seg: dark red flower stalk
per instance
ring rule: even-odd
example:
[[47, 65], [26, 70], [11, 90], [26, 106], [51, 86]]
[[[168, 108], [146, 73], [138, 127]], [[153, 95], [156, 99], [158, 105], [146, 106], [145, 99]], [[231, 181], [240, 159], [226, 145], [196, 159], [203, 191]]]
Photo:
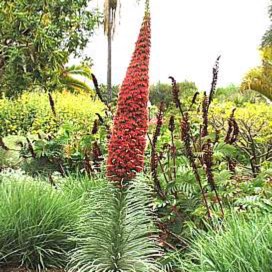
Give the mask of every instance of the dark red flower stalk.
[[229, 119], [228, 122], [228, 129], [227, 134], [225, 139], [225, 143], [230, 144], [232, 144], [236, 142], [240, 131], [239, 132], [239, 127], [236, 121], [234, 116], [236, 109], [233, 109]]
[[202, 105], [202, 109], [203, 125], [201, 135], [201, 137], [206, 137], [208, 134], [208, 117], [209, 99], [205, 91], [204, 94]]
[[100, 169], [100, 165], [103, 160], [103, 155], [101, 150], [96, 140], [93, 144], [92, 154], [93, 160], [93, 162], [95, 169], [99, 171]]
[[204, 94], [202, 105], [202, 106], [203, 126], [201, 135], [202, 137], [206, 137], [208, 134], [208, 125], [209, 119], [208, 121], [209, 112], [209, 108], [211, 103], [213, 99], [217, 84], [218, 79], [219, 67], [219, 61], [221, 56], [219, 56], [216, 60], [215, 64], [213, 68], [213, 78], [209, 95], [208, 97], [205, 91]]
[[96, 135], [99, 129], [99, 121], [97, 118], [94, 122], [92, 130], [92, 134], [94, 135], [95, 133]]
[[218, 193], [217, 190], [213, 173], [213, 149], [212, 144], [210, 139], [208, 139], [206, 144], [204, 144], [203, 149], [203, 158], [204, 166], [206, 173], [208, 183], [213, 191], [215, 192], [216, 197], [218, 204], [219, 204], [222, 215], [222, 217], [224, 217], [224, 213], [223, 206]]
[[121, 87], [118, 99], [116, 116], [115, 115], [111, 138], [109, 144], [109, 154], [107, 164], [107, 176], [113, 181], [123, 182], [133, 179], [137, 173], [142, 171], [144, 166], [144, 153], [146, 145], [146, 136], [148, 128], [148, 114], [147, 107], [149, 92], [149, 66], [151, 39], [150, 16], [149, 12], [147, 9], [140, 32], [130, 64], [127, 70], [126, 76]]
[[[233, 109], [229, 119], [228, 122], [228, 127], [227, 134], [225, 138], [225, 143], [232, 145], [233, 144], [237, 141], [239, 133], [239, 127], [235, 119], [235, 113], [236, 109]], [[229, 157], [227, 157], [228, 165], [229, 170], [233, 173], [237, 172], [236, 171], [236, 162], [232, 159]]]
[[182, 107], [181, 102], [179, 98], [179, 88], [175, 79], [173, 78], [175, 77], [169, 76], [169, 78], [172, 82], [172, 92], [173, 100], [176, 106], [180, 111], [180, 112], [183, 117], [184, 113]]
[[84, 157], [83, 164], [85, 170], [89, 178], [91, 177], [91, 172], [92, 174], [93, 170], [89, 156], [87, 153], [88, 152], [86, 152]]
[[215, 64], [213, 68], [213, 77], [212, 81], [211, 86], [209, 97], [209, 105], [210, 105], [213, 99], [214, 94], [216, 89], [218, 79], [219, 67], [219, 63], [221, 56], [218, 56], [216, 60]]
[[214, 190], [216, 189], [215, 180], [214, 182], [214, 177], [212, 169], [213, 165], [213, 150], [211, 144], [211, 140], [209, 139], [208, 138], [207, 143], [204, 144], [203, 149], [203, 160], [204, 162], [207, 179], [208, 182], [212, 190]]
[[173, 167], [174, 177], [176, 180], [176, 148], [174, 140], [175, 123], [175, 118], [173, 115], [170, 117], [169, 124], [168, 128], [171, 133], [171, 154], [173, 161]]
[[49, 92], [48, 94], [50, 106], [52, 112], [54, 116], [55, 117], [56, 117], [56, 113], [55, 104], [51, 93]]
[[177, 85], [176, 80], [173, 78], [175, 77], [169, 76], [169, 78], [172, 82], [172, 93], [174, 102], [177, 108], [179, 108], [180, 104], [179, 95], [179, 89]]
[[235, 119], [234, 117], [233, 124], [233, 133], [231, 141], [232, 145], [234, 143], [238, 140], [238, 136], [240, 132], [238, 124], [236, 120]]
[[105, 100], [104, 99], [102, 96], [99, 86], [96, 76], [92, 73], [91, 75], [92, 79], [95, 89], [95, 91], [100, 100], [106, 105], [107, 105], [107, 101]]
[[165, 197], [161, 187], [160, 182], [158, 176], [157, 167], [158, 169], [159, 159], [160, 159], [156, 151], [157, 141], [159, 136], [160, 136], [162, 124], [163, 124], [163, 116], [164, 104], [165, 103], [161, 102], [158, 114], [157, 115], [157, 121], [156, 128], [154, 132], [152, 142], [151, 161], [151, 170], [152, 176], [154, 181], [155, 189], [162, 198], [164, 198]]
[[161, 102], [158, 113], [157, 114], [156, 128], [154, 133], [153, 136], [153, 145], [156, 145], [157, 143], [158, 138], [160, 135], [161, 129], [163, 122], [164, 103], [162, 102]]
[[169, 122], [169, 126], [168, 127], [169, 131], [173, 133], [175, 129], [175, 117], [172, 115], [170, 118]]
[[195, 93], [192, 100], [190, 107], [189, 108], [189, 112], [191, 110], [194, 104], [196, 104], [197, 98], [199, 94], [199, 92], [195, 92]]
[[195, 157], [192, 150], [191, 139], [189, 131], [190, 131], [190, 125], [188, 113], [186, 112], [183, 117], [181, 123], [181, 139], [183, 140], [185, 149], [185, 153], [189, 161], [193, 171], [195, 177], [197, 182], [198, 182], [201, 192], [203, 200], [203, 202], [207, 210], [207, 213], [210, 220], [211, 218], [211, 214], [207, 200], [204, 189], [202, 184], [200, 175], [195, 161]]

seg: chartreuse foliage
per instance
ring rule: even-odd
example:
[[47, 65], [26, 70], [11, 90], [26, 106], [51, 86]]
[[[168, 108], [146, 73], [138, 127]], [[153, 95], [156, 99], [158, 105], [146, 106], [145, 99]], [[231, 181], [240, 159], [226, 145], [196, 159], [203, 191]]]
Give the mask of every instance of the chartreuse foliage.
[[260, 217], [259, 214], [250, 218], [234, 215], [224, 221], [223, 225], [220, 224], [215, 227], [209, 226], [208, 228], [208, 232], [198, 232], [195, 236], [188, 254], [178, 261], [179, 265], [177, 271], [188, 272], [206, 272], [210, 271], [225, 272], [247, 272], [254, 271], [270, 272], [272, 265], [271, 253], [272, 247], [272, 229], [271, 227], [272, 219], [270, 215]]
[[129, 186], [127, 190], [122, 192], [111, 184], [99, 191], [91, 192], [90, 196], [90, 200], [84, 211], [81, 221], [76, 231], [75, 239], [77, 246], [72, 255], [69, 267], [71, 272], [81, 271], [82, 272], [122, 271], [131, 272], [146, 272], [161, 271], [156, 264], [155, 258], [160, 255], [160, 251], [155, 244], [154, 229], [150, 212], [150, 204], [149, 191], [148, 187], [139, 181], [137, 181]]
[[1, 125], [0, 130], [0, 135], [4, 136], [7, 135], [21, 135], [43, 133], [55, 133], [58, 129], [60, 125], [69, 121], [78, 125], [76, 126], [86, 133], [90, 131], [93, 125], [93, 122], [96, 117], [95, 113], [103, 114], [104, 104], [98, 100], [94, 101], [91, 99], [90, 94], [79, 93], [81, 94], [73, 94], [65, 91], [63, 92], [57, 92], [53, 94], [57, 114], [57, 118], [53, 117], [47, 94], [34, 92], [35, 93], [24, 93], [22, 96], [15, 100], [4, 99], [0, 99], [0, 121]]
[[265, 96], [270, 100], [272, 100], [272, 45], [262, 48], [261, 53], [263, 62], [261, 66], [251, 69], [245, 77], [241, 85], [241, 89], [246, 90], [250, 89], [258, 92]]
[[67, 254], [75, 245], [68, 237], [74, 230], [81, 212], [81, 201], [69, 197], [62, 192], [43, 182], [34, 180], [19, 173], [15, 174], [4, 174], [2, 173], [0, 177], [0, 266], [7, 265], [19, 266], [20, 265], [41, 270], [48, 268], [56, 267], [60, 268], [65, 266], [67, 261]]
[[[255, 177], [260, 171], [261, 167], [271, 161], [272, 151], [272, 106], [266, 103], [259, 103], [255, 104], [251, 103], [246, 103], [241, 107], [237, 108], [230, 101], [225, 103], [216, 103], [211, 107], [212, 124], [214, 129], [219, 129], [221, 134], [226, 135], [228, 124], [228, 118], [235, 107], [236, 109], [235, 114], [235, 118], [239, 127], [239, 135], [235, 145], [236, 150], [238, 151], [239, 155], [236, 159], [242, 165], [246, 168], [250, 169]], [[243, 173], [247, 175], [246, 172]]]
[[[244, 103], [243, 106], [237, 108], [233, 102], [226, 102], [222, 103], [217, 100], [215, 100], [211, 108], [212, 123], [219, 123], [227, 125], [227, 121], [233, 109], [236, 108], [235, 114], [236, 119], [241, 130], [246, 124], [250, 128], [254, 135], [255, 134], [259, 141], [265, 143], [272, 140], [272, 136], [271, 132], [272, 128], [272, 106], [264, 102], [255, 104], [256, 103]], [[239, 131], [242, 133], [244, 131]]]

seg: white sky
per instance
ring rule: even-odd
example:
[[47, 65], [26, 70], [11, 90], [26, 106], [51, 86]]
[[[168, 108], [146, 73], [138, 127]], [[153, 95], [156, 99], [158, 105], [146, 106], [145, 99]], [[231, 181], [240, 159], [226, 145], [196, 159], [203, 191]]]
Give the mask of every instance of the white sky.
[[[258, 48], [260, 44], [262, 36], [268, 27], [269, 23], [267, 8], [270, 0], [151, 0], [152, 38], [150, 73], [150, 83], [163, 82], [169, 82], [168, 75], [174, 76], [177, 81], [190, 80], [195, 82], [202, 89], [208, 89], [210, 85], [212, 67], [218, 54], [222, 54], [219, 78], [219, 86], [225, 86], [231, 83], [239, 84], [241, 79], [248, 69], [260, 63]], [[113, 62], [112, 75], [114, 84], [121, 84], [131, 57], [138, 34], [144, 12], [143, 0], [140, 5], [136, 5], [136, 0], [122, 0], [121, 17], [113, 43]], [[100, 83], [106, 83], [107, 51], [107, 43], [102, 26], [94, 36], [85, 53], [94, 59], [94, 72], [97, 76]], [[102, 8], [104, 0], [93, 0], [93, 6]]]

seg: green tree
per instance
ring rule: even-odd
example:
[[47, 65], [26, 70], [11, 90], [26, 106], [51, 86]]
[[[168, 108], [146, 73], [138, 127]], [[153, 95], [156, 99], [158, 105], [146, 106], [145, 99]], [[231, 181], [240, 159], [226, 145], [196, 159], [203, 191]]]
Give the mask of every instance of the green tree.
[[[269, 28], [266, 32], [263, 38], [262, 45], [262, 47], [271, 46], [272, 46], [272, 23]], [[267, 13], [269, 13], [269, 17], [272, 22], [272, 1], [270, 0], [269, 12]]]
[[81, 49], [84, 49], [100, 18], [99, 13], [88, 9], [89, 0], [53, 0], [49, 1], [45, 0], [0, 0], [0, 22], [1, 26], [0, 33], [0, 83], [2, 87], [0, 92], [5, 92], [7, 96], [13, 96], [19, 94], [24, 90], [30, 88], [41, 88], [47, 91], [51, 91], [56, 88], [60, 83], [60, 77], [63, 72], [64, 66], [67, 63], [70, 56], [80, 56]]
[[[151, 85], [150, 88], [150, 93], [149, 97], [151, 104], [155, 105], [159, 105], [163, 101], [167, 107], [171, 105], [173, 102], [172, 91], [172, 87], [170, 84], [158, 82], [156, 85]], [[182, 100], [187, 99], [192, 99], [194, 95], [194, 94], [197, 90], [197, 87], [194, 82], [185, 81], [183, 82], [177, 83], [178, 86], [180, 91], [179, 93], [180, 97]]]

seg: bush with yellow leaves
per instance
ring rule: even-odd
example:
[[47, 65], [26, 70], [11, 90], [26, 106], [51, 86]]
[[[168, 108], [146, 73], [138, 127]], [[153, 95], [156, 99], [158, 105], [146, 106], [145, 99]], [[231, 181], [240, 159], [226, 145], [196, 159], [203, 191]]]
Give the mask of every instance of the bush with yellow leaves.
[[[237, 142], [235, 144], [238, 149], [244, 154], [247, 159], [250, 166], [249, 168], [255, 177], [259, 173], [262, 166], [267, 162], [272, 160], [272, 106], [263, 102], [261, 103], [245, 103], [242, 107], [236, 108], [234, 116], [239, 128], [239, 134]], [[228, 121], [235, 106], [233, 102], [218, 103], [218, 101], [215, 101], [211, 109], [211, 114], [212, 126], [217, 130], [223, 131], [226, 135], [228, 128]]]
[[71, 121], [77, 125], [84, 132], [88, 132], [92, 129], [93, 123], [96, 118], [96, 113], [101, 114], [103, 113], [105, 107], [103, 103], [90, 97], [90, 95], [82, 93], [78, 94], [73, 94], [64, 90], [63, 92], [57, 92], [52, 95], [55, 103], [56, 117], [52, 114], [47, 94], [43, 93], [33, 92], [30, 93], [26, 92], [22, 96], [15, 100], [4, 99], [0, 99], [0, 136], [13, 135], [22, 135], [44, 133], [49, 134], [53, 134], [57, 131], [61, 124]]

